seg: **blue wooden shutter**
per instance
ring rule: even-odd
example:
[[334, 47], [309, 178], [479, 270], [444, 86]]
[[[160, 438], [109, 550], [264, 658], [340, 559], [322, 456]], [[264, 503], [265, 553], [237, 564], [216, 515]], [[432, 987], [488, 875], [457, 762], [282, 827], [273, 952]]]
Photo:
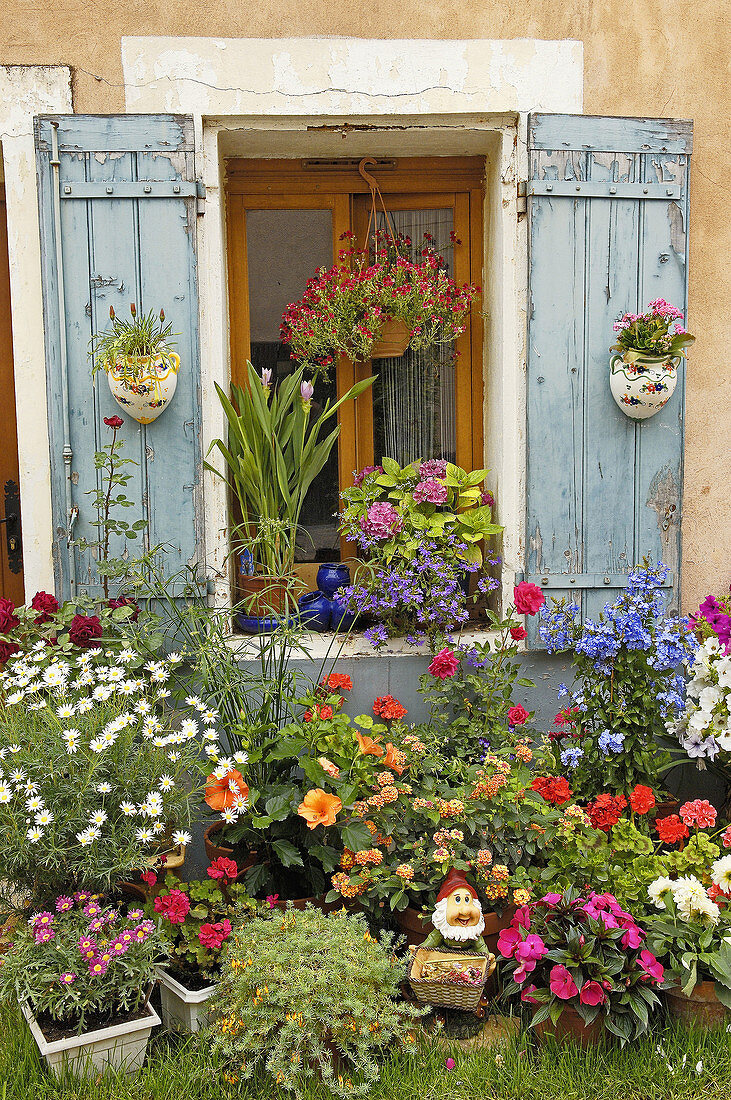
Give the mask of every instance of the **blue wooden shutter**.
[[[614, 342], [613, 322], [625, 311], [639, 312], [653, 299], [663, 298], [685, 310], [687, 302], [688, 194], [692, 124], [680, 121], [536, 114], [530, 116], [528, 201], [530, 265], [527, 376], [527, 497], [526, 578], [544, 588], [547, 597], [572, 595], [586, 617], [594, 617], [625, 583], [625, 573], [646, 554], [671, 566], [672, 604], [677, 607], [679, 590], [684, 394], [684, 366], [675, 393], [665, 408], [647, 421], [632, 421], [617, 407], [610, 393], [608, 375], [609, 346]], [[530, 644], [537, 643], [533, 621]]]
[[[164, 570], [167, 577], [203, 560], [200, 431], [200, 384], [195, 249], [197, 207], [192, 118], [167, 115], [59, 116], [35, 119], [43, 268], [48, 405], [54, 527], [54, 550], [57, 590], [68, 598], [83, 592], [100, 595], [101, 589], [91, 556], [69, 550], [69, 536], [97, 539], [92, 499], [85, 493], [96, 485], [94, 453], [112, 437], [102, 418], [121, 412], [109, 392], [103, 371], [92, 384], [89, 339], [108, 325], [110, 306], [127, 318], [131, 301], [143, 311], [163, 308], [172, 326], [181, 363], [176, 394], [169, 406], [155, 422], [145, 427], [126, 416], [120, 434], [127, 440], [123, 453], [138, 463], [126, 493], [135, 506], [116, 513], [124, 520], [147, 519], [145, 537], [127, 545], [135, 557], [141, 548], [165, 544]], [[52, 158], [54, 126], [57, 134], [60, 187], [56, 198]], [[59, 301], [59, 269], [63, 280], [63, 303]], [[119, 554], [123, 547], [111, 546], [110, 553]]]

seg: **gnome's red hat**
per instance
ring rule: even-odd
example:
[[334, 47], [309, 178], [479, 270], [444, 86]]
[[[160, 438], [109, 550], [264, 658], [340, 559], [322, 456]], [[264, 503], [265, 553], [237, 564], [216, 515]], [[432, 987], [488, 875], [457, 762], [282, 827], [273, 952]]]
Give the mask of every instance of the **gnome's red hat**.
[[475, 889], [467, 881], [463, 872], [452, 868], [449, 872], [441, 887], [437, 897], [437, 903], [451, 895], [451, 893], [458, 889], [465, 889], [469, 891], [474, 899], [478, 901], [478, 895]]

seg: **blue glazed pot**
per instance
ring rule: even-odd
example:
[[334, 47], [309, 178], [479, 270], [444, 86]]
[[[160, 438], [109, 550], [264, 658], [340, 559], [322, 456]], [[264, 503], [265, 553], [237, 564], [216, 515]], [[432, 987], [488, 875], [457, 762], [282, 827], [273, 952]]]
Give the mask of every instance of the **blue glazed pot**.
[[311, 630], [322, 632], [329, 630], [333, 606], [332, 602], [321, 591], [307, 593], [298, 600], [301, 621]]
[[337, 600], [332, 600], [332, 612], [330, 620], [330, 630], [337, 632], [348, 632], [352, 627], [356, 618], [355, 614], [342, 608]]
[[318, 588], [328, 599], [332, 599], [337, 590], [350, 584], [350, 575], [348, 567], [340, 563], [323, 563], [318, 570], [316, 581]]

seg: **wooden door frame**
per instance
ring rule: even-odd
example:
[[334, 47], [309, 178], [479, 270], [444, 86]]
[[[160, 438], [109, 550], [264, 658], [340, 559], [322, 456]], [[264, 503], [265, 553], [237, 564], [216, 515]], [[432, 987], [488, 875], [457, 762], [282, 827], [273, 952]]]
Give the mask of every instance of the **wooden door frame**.
[[[12, 337], [11, 300], [7, 215], [4, 183], [0, 181], [0, 352], [4, 361], [0, 377], [0, 398], [4, 412], [3, 434], [4, 464], [4, 477], [0, 478], [0, 515], [4, 514], [5, 506], [4, 486], [7, 480], [12, 480], [19, 485], [19, 468]], [[17, 606], [24, 602], [25, 595], [24, 591], [23, 568], [17, 573], [10, 572], [9, 567], [5, 524], [0, 524], [0, 596], [12, 599]]]

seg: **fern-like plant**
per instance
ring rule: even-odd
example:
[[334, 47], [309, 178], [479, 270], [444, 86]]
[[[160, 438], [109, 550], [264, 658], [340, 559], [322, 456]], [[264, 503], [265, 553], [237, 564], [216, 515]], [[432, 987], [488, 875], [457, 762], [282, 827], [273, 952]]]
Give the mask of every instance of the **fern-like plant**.
[[350, 916], [343, 910], [328, 915], [310, 906], [303, 910], [272, 911], [271, 915], [257, 918], [238, 928], [228, 943], [213, 1009], [212, 1041], [239, 1077], [248, 1080], [261, 1065], [272, 1075], [278, 1088], [292, 1092], [298, 1100], [304, 1097], [307, 1080], [319, 1077], [334, 1095], [344, 1098], [367, 1094], [380, 1073], [374, 1057], [393, 1043], [416, 1050], [415, 1019], [427, 1011], [397, 1000], [398, 986], [403, 976], [403, 964], [394, 957], [392, 934], [383, 934], [380, 941], [372, 937], [362, 915]]

